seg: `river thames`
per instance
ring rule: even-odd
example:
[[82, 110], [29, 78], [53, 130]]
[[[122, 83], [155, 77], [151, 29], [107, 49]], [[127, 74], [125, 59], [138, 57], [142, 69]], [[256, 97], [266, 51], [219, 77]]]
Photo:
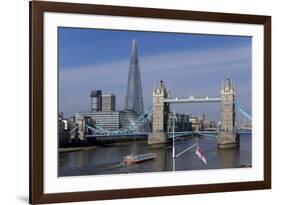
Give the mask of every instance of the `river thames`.
[[[122, 143], [110, 145], [82, 151], [59, 153], [58, 176], [71, 176], [92, 175], [130, 173], [155, 172], [172, 171], [173, 167], [172, 153], [172, 149], [171, 145], [168, 145], [163, 148], [152, 148], [147, 145], [147, 141], [137, 141], [139, 142]], [[252, 145], [251, 134], [240, 134], [240, 147], [229, 149], [217, 149], [217, 139], [210, 137], [188, 137], [180, 139], [176, 141], [176, 152], [179, 153], [194, 144], [198, 143], [208, 163], [205, 165], [195, 154], [195, 147], [189, 150], [175, 159], [175, 171], [191, 170], [214, 169], [245, 167], [251, 167], [251, 151]], [[156, 155], [156, 159], [136, 164], [127, 165], [122, 163], [124, 156], [131, 154], [142, 154], [144, 153], [153, 153]]]

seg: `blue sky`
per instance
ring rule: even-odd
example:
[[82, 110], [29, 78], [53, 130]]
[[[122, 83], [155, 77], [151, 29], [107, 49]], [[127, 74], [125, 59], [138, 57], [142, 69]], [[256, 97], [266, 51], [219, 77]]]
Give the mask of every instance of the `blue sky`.
[[[144, 106], [146, 109], [151, 103], [153, 85], [161, 80], [167, 83], [173, 96], [220, 96], [221, 81], [229, 75], [235, 81], [237, 92], [237, 101], [242, 108], [251, 113], [251, 37], [208, 35], [147, 32], [100, 30], [92, 29], [64, 28], [59, 28], [59, 110], [65, 113], [66, 116], [74, 115], [76, 111], [90, 111], [90, 100], [89, 96], [90, 90], [97, 89], [101, 89], [105, 93], [114, 93], [117, 97], [117, 109], [121, 110], [124, 108], [124, 104], [128, 74], [131, 44], [133, 39], [137, 40], [139, 58], [143, 90]], [[205, 113], [208, 119], [218, 121], [220, 118], [220, 104], [187, 104], [174, 106], [177, 112], [198, 115]]]

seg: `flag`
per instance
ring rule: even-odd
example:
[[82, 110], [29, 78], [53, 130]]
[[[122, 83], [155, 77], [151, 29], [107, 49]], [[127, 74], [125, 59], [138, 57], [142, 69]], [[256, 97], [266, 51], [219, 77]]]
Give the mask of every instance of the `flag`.
[[201, 159], [204, 164], [207, 164], [207, 161], [203, 154], [202, 150], [200, 148], [198, 144], [196, 147], [196, 149], [195, 154]]

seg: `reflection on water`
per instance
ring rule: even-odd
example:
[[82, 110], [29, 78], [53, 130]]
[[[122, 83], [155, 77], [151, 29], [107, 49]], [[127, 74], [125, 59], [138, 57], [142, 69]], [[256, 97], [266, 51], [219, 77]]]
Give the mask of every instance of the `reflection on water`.
[[[96, 149], [84, 151], [59, 153], [59, 176], [91, 175], [100, 174], [134, 173], [149, 172], [172, 171], [172, 148], [169, 144], [165, 148], [152, 149], [148, 146], [146, 141], [141, 142], [125, 143], [117, 146], [115, 145], [104, 147], [100, 147]], [[176, 152], [178, 153], [197, 142], [198, 142], [208, 162], [208, 165], [203, 164], [195, 154], [194, 155], [195, 149], [194, 148], [184, 153], [175, 160], [175, 167], [176, 171], [183, 170], [218, 169], [219, 168], [232, 168], [252, 165], [251, 164], [251, 135], [240, 135], [240, 147], [231, 149], [218, 149], [216, 138], [198, 137], [189, 138], [184, 140], [180, 140], [176, 142]], [[153, 153], [158, 157], [154, 160], [132, 165], [125, 165], [122, 163], [123, 157], [129, 154], [138, 154], [147, 153], [149, 152]]]

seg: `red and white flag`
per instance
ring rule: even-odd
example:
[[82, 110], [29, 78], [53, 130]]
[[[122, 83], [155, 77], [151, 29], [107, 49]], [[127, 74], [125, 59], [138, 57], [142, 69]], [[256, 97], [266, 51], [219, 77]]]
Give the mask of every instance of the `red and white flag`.
[[195, 154], [202, 160], [204, 164], [207, 164], [207, 161], [203, 154], [202, 150], [200, 148], [198, 144], [196, 147], [196, 149]]

